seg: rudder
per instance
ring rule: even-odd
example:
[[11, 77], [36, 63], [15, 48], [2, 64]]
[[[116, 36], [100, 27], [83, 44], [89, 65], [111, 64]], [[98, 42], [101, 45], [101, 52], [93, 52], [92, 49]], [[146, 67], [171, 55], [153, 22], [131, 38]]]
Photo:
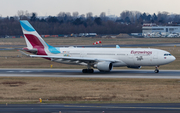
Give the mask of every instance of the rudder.
[[27, 46], [28, 47], [24, 49], [29, 50], [33, 50], [33, 52], [35, 48], [37, 50], [37, 54], [40, 55], [55, 54], [57, 54], [62, 53], [58, 50], [56, 50], [58, 49], [54, 47], [47, 44], [42, 38], [36, 31], [32, 26], [27, 20], [20, 20], [20, 22], [22, 29], [25, 39]]
[[24, 35], [28, 50], [29, 49], [31, 49], [39, 47], [44, 47], [48, 45], [46, 43], [41, 37], [32, 26], [27, 20], [20, 20], [21, 27]]

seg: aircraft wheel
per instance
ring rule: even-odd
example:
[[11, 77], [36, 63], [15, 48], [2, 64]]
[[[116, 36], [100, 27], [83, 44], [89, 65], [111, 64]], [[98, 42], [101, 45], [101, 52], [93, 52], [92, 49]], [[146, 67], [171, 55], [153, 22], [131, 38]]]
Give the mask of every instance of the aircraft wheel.
[[154, 72], [156, 73], [159, 73], [159, 70], [157, 69], [156, 68]]
[[83, 69], [82, 72], [83, 73], [87, 73], [89, 71], [87, 69]]
[[94, 73], [94, 70], [93, 69], [89, 69], [90, 73]]
[[83, 68], [82, 73], [94, 73], [94, 70], [92, 69], [84, 69]]

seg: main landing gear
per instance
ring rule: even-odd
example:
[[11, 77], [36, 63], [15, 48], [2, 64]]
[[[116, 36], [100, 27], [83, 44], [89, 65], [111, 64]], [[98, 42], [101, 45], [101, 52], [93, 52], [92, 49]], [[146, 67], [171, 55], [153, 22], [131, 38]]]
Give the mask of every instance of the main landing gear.
[[87, 69], [83, 69], [82, 72], [83, 73], [94, 73], [94, 71], [95, 70], [91, 69], [90, 61], [87, 65]]
[[82, 72], [83, 73], [94, 73], [94, 69], [91, 69], [91, 65], [89, 61], [87, 64], [87, 69], [83, 69]]
[[157, 68], [160, 66], [156, 66], [154, 71], [155, 73], [159, 73], [159, 69]]
[[92, 69], [84, 69], [83, 68], [82, 73], [94, 73], [94, 70]]

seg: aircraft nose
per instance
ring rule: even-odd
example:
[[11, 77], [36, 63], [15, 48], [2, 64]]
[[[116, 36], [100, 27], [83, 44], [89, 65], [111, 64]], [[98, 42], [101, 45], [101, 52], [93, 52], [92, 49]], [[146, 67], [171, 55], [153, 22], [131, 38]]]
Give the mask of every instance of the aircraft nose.
[[173, 56], [171, 56], [171, 62], [172, 62], [177, 59]]

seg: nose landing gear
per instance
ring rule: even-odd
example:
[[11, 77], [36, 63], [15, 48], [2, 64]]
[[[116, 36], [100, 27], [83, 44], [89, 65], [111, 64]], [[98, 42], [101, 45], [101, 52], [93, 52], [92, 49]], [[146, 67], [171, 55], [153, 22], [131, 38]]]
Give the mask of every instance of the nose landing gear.
[[156, 66], [154, 71], [155, 73], [159, 73], [159, 69], [157, 68], [160, 66]]

